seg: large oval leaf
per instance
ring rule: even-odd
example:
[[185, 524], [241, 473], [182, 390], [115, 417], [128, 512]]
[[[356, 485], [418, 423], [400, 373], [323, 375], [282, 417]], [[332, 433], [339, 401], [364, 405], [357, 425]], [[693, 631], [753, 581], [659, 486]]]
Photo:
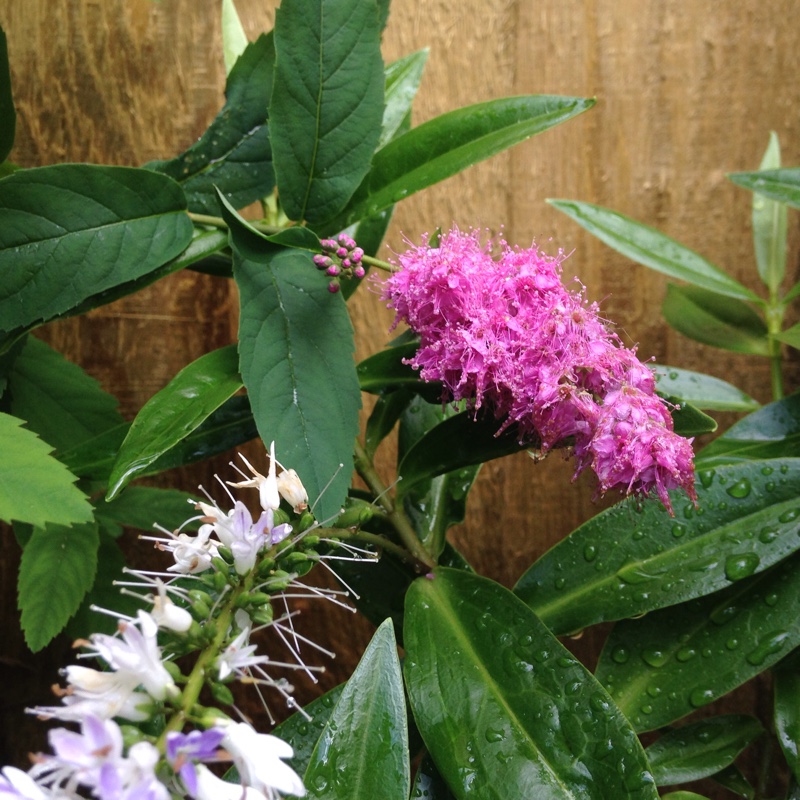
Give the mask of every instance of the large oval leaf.
[[238, 372], [238, 357], [235, 345], [231, 345], [206, 354], [185, 367], [161, 390], [146, 403], [133, 422], [121, 446], [109, 478], [108, 501], [116, 496], [129, 482], [142, 473], [158, 458], [199, 427], [208, 417], [241, 388], [243, 384]]
[[276, 453], [283, 464], [297, 471], [315, 505], [316, 516], [324, 521], [338, 515], [350, 482], [354, 441], [357, 434], [360, 393], [353, 360], [353, 330], [342, 296], [331, 294], [306, 252], [273, 248], [269, 252], [243, 257], [237, 249], [234, 261], [234, 275], [240, 291], [241, 312], [239, 334], [240, 368], [260, 435], [265, 442], [276, 441]]
[[556, 633], [573, 632], [591, 624], [630, 617], [714, 592], [767, 568], [800, 548], [800, 459], [788, 459], [731, 465], [699, 473], [697, 509], [677, 492], [672, 495], [679, 516], [671, 518], [659, 503], [647, 503], [638, 510], [627, 501], [597, 515], [551, 549], [521, 577], [514, 590]]
[[569, 200], [547, 200], [550, 204], [567, 215], [606, 244], [636, 262], [669, 276], [726, 296], [760, 303], [758, 296], [698, 254], [655, 229], [631, 219], [610, 209], [588, 203]]
[[383, 111], [384, 72], [380, 52], [380, 27], [376, 3], [362, 0], [284, 0], [277, 11], [274, 30], [276, 57], [275, 83], [270, 106], [271, 134], [280, 198], [287, 215], [293, 220], [324, 221], [342, 209], [369, 169], [371, 158], [380, 134]]
[[407, 721], [402, 679], [392, 623], [387, 619], [377, 630], [356, 669], [344, 688], [311, 756], [304, 780], [310, 799], [319, 800], [407, 800], [410, 789], [410, 769]]
[[667, 323], [683, 335], [705, 344], [736, 352], [760, 355], [769, 355], [769, 344], [766, 323], [747, 303], [698, 287], [670, 285], [662, 306], [662, 312]]
[[800, 556], [795, 554], [772, 569], [715, 594], [650, 614], [642, 618], [618, 623], [614, 628], [601, 655], [596, 674], [637, 730], [649, 730], [665, 725], [715, 700], [769, 667], [800, 644], [800, 628], [797, 624], [797, 609], [800, 602]]
[[566, 650], [528, 608], [499, 584], [467, 572], [437, 568], [430, 576], [416, 580], [408, 592], [405, 617], [406, 683], [416, 722], [439, 771], [458, 800], [522, 798], [599, 798], [653, 798], [657, 796], [642, 748], [629, 725], [594, 678]]
[[550, 96], [522, 96], [493, 100], [449, 112], [414, 128], [393, 140], [374, 155], [371, 170], [341, 215], [327, 225], [332, 229], [343, 228], [365, 216], [371, 215], [418, 191], [445, 179], [528, 138], [571, 118], [591, 107], [595, 102], [590, 99]]
[[179, 254], [191, 241], [193, 228], [185, 211], [187, 202], [180, 187], [171, 179], [148, 170], [80, 164], [66, 164], [18, 171], [0, 181], [0, 273], [4, 276], [0, 294], [0, 325], [4, 331], [49, 319], [72, 308], [90, 296], [149, 273]]
[[186, 194], [189, 210], [211, 215], [217, 211], [216, 186], [235, 207], [241, 208], [269, 194], [275, 183], [267, 119], [268, 106], [272, 90], [275, 53], [272, 34], [266, 34], [247, 46], [231, 70], [226, 83], [226, 104], [200, 139], [182, 154], [168, 161], [151, 162], [147, 167], [168, 175], [181, 184]]

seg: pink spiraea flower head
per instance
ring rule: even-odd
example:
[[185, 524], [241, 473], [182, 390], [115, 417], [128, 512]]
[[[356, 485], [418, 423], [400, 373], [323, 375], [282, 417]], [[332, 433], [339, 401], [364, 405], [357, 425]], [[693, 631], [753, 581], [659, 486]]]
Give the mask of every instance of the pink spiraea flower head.
[[400, 270], [392, 274], [384, 286], [384, 298], [396, 312], [396, 322], [405, 321], [420, 337], [419, 349], [409, 362], [425, 381], [441, 381], [447, 398], [467, 401], [476, 413], [483, 408], [501, 421], [500, 430], [515, 424], [521, 442], [535, 444], [544, 452], [571, 439], [577, 463], [575, 477], [589, 466], [598, 474], [600, 494], [613, 488], [642, 497], [654, 491], [671, 514], [668, 490], [682, 487], [693, 501], [695, 496], [691, 441], [675, 434], [669, 410], [656, 394], [653, 372], [638, 360], [635, 349], [627, 349], [601, 318], [597, 304], [587, 302], [583, 288], [570, 292], [562, 283], [563, 252], [552, 258], [535, 248], [512, 248], [504, 240], [481, 242], [481, 231], [462, 232], [455, 228], [441, 236], [438, 246], [430, 246], [427, 238], [398, 257]]

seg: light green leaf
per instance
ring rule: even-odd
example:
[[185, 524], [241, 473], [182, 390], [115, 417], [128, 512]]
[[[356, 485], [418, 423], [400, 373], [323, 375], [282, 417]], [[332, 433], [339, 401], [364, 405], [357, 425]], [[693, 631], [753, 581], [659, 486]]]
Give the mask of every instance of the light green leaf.
[[124, 422], [117, 409], [118, 399], [103, 390], [97, 381], [78, 366], [68, 361], [59, 353], [37, 338], [29, 336], [9, 375], [12, 413], [26, 420], [27, 426], [59, 451], [73, 447]]
[[497, 583], [463, 571], [437, 568], [431, 576], [417, 579], [407, 594], [405, 622], [405, 683], [418, 728], [439, 771], [458, 800], [504, 800], [508, 798], [635, 799], [658, 797], [641, 746], [630, 726], [592, 675], [569, 653], [527, 607]]
[[74, 485], [76, 478], [65, 466], [50, 455], [52, 448], [32, 432], [21, 427], [23, 421], [4, 413], [0, 413], [0, 440], [3, 444], [3, 457], [0, 463], [0, 519], [9, 522], [13, 520], [41, 527], [48, 522], [66, 525], [87, 522], [93, 518], [91, 506], [85, 496]]
[[370, 171], [342, 213], [328, 223], [328, 229], [337, 230], [375, 213], [418, 191], [454, 175], [471, 166], [585, 111], [594, 104], [593, 100], [552, 96], [520, 96], [489, 101], [449, 112], [412, 129], [391, 141], [374, 155]]
[[129, 482], [142, 473], [158, 458], [195, 430], [226, 401], [243, 387], [238, 371], [238, 358], [235, 345], [231, 345], [205, 354], [181, 370], [170, 383], [150, 399], [140, 411], [131, 426], [121, 446], [109, 478], [108, 500], [113, 499]]
[[424, 49], [400, 58], [386, 67], [385, 74], [385, 105], [381, 133], [377, 146], [379, 150], [395, 137], [409, 118], [413, 101], [418, 90], [429, 51]]
[[[239, 339], [240, 367], [258, 429], [264, 442], [275, 441], [278, 457], [285, 466], [296, 469], [308, 492], [320, 520], [337, 516], [350, 482], [354, 441], [358, 431], [359, 390], [353, 360], [353, 330], [342, 297], [328, 292], [326, 280], [312, 266], [307, 252], [274, 248], [273, 252], [243, 257], [237, 249], [233, 270], [240, 291], [241, 309]], [[234, 247], [238, 248], [238, 232], [234, 232]]]
[[237, 208], [241, 208], [269, 194], [274, 189], [275, 179], [267, 118], [269, 101], [272, 90], [275, 55], [272, 34], [265, 34], [247, 46], [230, 72], [226, 85], [226, 103], [203, 136], [185, 152], [171, 160], [152, 162], [146, 166], [168, 175], [183, 186], [190, 211], [203, 214], [217, 214], [217, 188]]
[[150, 273], [178, 255], [192, 240], [192, 225], [185, 212], [186, 204], [182, 189], [169, 178], [147, 170], [79, 164], [65, 164], [18, 171], [0, 181], [0, 272], [5, 276], [0, 295], [0, 326], [8, 331], [50, 319], [78, 305], [88, 297]]
[[747, 189], [770, 199], [800, 209], [800, 167], [794, 167], [751, 172], [732, 173], [727, 176], [732, 182]]
[[16, 120], [16, 114], [13, 102], [7, 39], [4, 30], [0, 26], [0, 163], [5, 162], [13, 146], [15, 136]]
[[702, 373], [659, 364], [651, 364], [651, 368], [655, 374], [658, 389], [668, 395], [689, 403], [698, 408], [706, 410], [747, 412], [758, 410], [760, 403], [730, 383]]
[[649, 502], [637, 510], [626, 501], [596, 515], [542, 556], [520, 579], [513, 591], [557, 634], [574, 632], [594, 623], [631, 617], [717, 591], [765, 569], [800, 549], [800, 459], [780, 459], [772, 461], [746, 462], [699, 472], [697, 484], [698, 509], [680, 491], [671, 493], [678, 517], [672, 518], [658, 502]]
[[309, 799], [318, 800], [407, 800], [410, 790], [409, 744], [403, 684], [392, 624], [387, 619], [378, 629], [353, 674], [347, 683], [314, 749], [304, 779]]
[[800, 349], [800, 323], [799, 323], [783, 331], [774, 337], [796, 349]]
[[800, 395], [795, 394], [764, 406], [733, 425], [716, 439], [700, 451], [696, 458], [696, 466], [700, 469], [708, 469], [719, 465], [745, 460], [753, 460], [800, 456]]
[[680, 333], [699, 342], [731, 351], [760, 355], [769, 355], [769, 342], [766, 325], [761, 317], [748, 305], [736, 299], [697, 287], [669, 284], [666, 297], [662, 306], [662, 313], [667, 323]]
[[698, 721], [666, 732], [645, 751], [657, 785], [664, 786], [688, 782], [713, 775], [731, 764], [741, 752], [764, 732], [761, 723], [754, 717], [737, 714], [728, 714]]
[[239, 57], [247, 47], [248, 41], [233, 0], [222, 0], [221, 21], [223, 56], [227, 75], [229, 75]]
[[797, 667], [800, 663], [800, 652], [796, 652], [776, 666], [774, 670], [774, 721], [776, 733], [786, 760], [796, 779], [800, 780], [800, 672]]
[[800, 556], [796, 553], [773, 568], [711, 595], [652, 613], [640, 619], [620, 622], [613, 629], [602, 652], [596, 674], [624, 713], [638, 731], [651, 730], [676, 720], [717, 699], [771, 666], [800, 644], [800, 628], [796, 623], [796, 610], [800, 601]]
[[[753, 239], [758, 270], [760, 277], [771, 293], [777, 292], [785, 276], [787, 231], [787, 209], [785, 204], [767, 199], [757, 193], [753, 195], [752, 211]], [[771, 132], [768, 145], [759, 168], [760, 171], [778, 169], [781, 165], [780, 146], [776, 132]]]
[[653, 228], [606, 208], [592, 204], [569, 200], [547, 200], [550, 204], [567, 215], [606, 244], [636, 262], [669, 276], [726, 296], [752, 302], [761, 302], [759, 297], [743, 285], [709, 262], [703, 257]]
[[59, 525], [49, 525], [45, 528], [36, 528], [25, 547], [20, 565], [18, 603], [21, 614], [21, 625], [29, 648], [35, 652], [41, 649], [59, 633], [77, 610], [86, 594], [93, 584], [97, 567], [97, 552], [99, 545], [98, 525], [92, 522], [69, 528]]
[[380, 29], [377, 6], [374, 0], [284, 0], [276, 13], [275, 30], [276, 68], [275, 86], [270, 104], [271, 138], [281, 202], [290, 219], [317, 222], [327, 220], [342, 209], [369, 169], [371, 158], [380, 134], [383, 111], [384, 72], [380, 52]]

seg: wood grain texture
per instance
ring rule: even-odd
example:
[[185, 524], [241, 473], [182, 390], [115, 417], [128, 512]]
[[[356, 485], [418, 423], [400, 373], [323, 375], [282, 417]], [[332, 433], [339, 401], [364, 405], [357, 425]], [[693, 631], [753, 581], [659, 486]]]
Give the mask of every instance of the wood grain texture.
[[[665, 231], [755, 288], [749, 220], [749, 195], [726, 181], [725, 172], [757, 167], [771, 129], [780, 135], [786, 164], [798, 164], [800, 45], [792, 0], [743, 0], [734, 4], [688, 0], [496, 0], [395, 0], [385, 38], [385, 60], [428, 46], [431, 55], [414, 114], [417, 123], [450, 109], [503, 95], [534, 93], [597, 96], [596, 109], [408, 200], [398, 209], [387, 240], [386, 255], [438, 226], [481, 227], [526, 247], [533, 239], [544, 249], [570, 251], [564, 274], [579, 277], [627, 342], [640, 344], [640, 356], [721, 376], [766, 401], [767, 367], [756, 359], [704, 349], [667, 330], [657, 313], [667, 282], [606, 249], [544, 203], [546, 197], [570, 197], [612, 207]], [[13, 159], [25, 166], [80, 160], [131, 165], [179, 152], [200, 135], [221, 104], [224, 75], [220, 54], [218, 0], [4, 0], [0, 20], [8, 35], [19, 124]], [[181, 367], [203, 352], [234, 340], [236, 302], [226, 282], [188, 272], [79, 320], [49, 326], [46, 337], [116, 392], [128, 417]], [[556, 455], [537, 465], [524, 455], [485, 466], [470, 502], [470, 521], [457, 532], [457, 542], [479, 569], [509, 586], [530, 562], [596, 510], [591, 480], [570, 481], [572, 467]], [[308, 611], [307, 630], [341, 654], [324, 682], [331, 685], [348, 673], [370, 633], [332, 613]], [[352, 302], [360, 357], [381, 348], [392, 320], [376, 292], [364, 291]], [[250, 38], [273, 24], [274, 0], [238, 0], [239, 11]], [[790, 215], [790, 277], [797, 279], [797, 217]], [[186, 489], [208, 479], [209, 467], [171, 477]], [[9, 615], [1, 632], [13, 635], [13, 588], [4, 580], [4, 602]], [[582, 657], [591, 663], [600, 637], [595, 633], [576, 645]], [[26, 660], [17, 640], [8, 657]], [[390, 477], [391, 448], [379, 466]]]

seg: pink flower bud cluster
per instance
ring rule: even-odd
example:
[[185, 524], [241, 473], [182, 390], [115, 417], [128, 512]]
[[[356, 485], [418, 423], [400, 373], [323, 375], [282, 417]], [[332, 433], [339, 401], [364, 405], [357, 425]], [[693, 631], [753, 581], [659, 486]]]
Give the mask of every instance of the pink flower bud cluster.
[[342, 233], [335, 239], [324, 239], [320, 242], [323, 252], [314, 256], [313, 260], [316, 267], [332, 278], [328, 288], [330, 292], [335, 293], [339, 291], [339, 278], [364, 278], [365, 270], [361, 262], [364, 255], [363, 249], [357, 246], [356, 242], [346, 234]]
[[[654, 375], [600, 318], [598, 305], [587, 301], [582, 290], [569, 292], [561, 282], [562, 253], [552, 258], [535, 249], [512, 248], [504, 241], [481, 243], [480, 231], [464, 233], [454, 228], [434, 248], [426, 240], [399, 256], [399, 269], [386, 282], [383, 298], [420, 337], [418, 352], [409, 362], [425, 381], [441, 381], [449, 398], [468, 401], [476, 412], [484, 407], [502, 421], [501, 430], [516, 423], [520, 441], [537, 445], [544, 452], [567, 440], [573, 441], [577, 475], [590, 466], [599, 478], [599, 494], [615, 487], [628, 494], [647, 495], [653, 490], [671, 513], [668, 490], [681, 487], [695, 499], [691, 441], [674, 433], [671, 416], [663, 401], [655, 393]], [[492, 256], [493, 248], [500, 252], [497, 261]]]

